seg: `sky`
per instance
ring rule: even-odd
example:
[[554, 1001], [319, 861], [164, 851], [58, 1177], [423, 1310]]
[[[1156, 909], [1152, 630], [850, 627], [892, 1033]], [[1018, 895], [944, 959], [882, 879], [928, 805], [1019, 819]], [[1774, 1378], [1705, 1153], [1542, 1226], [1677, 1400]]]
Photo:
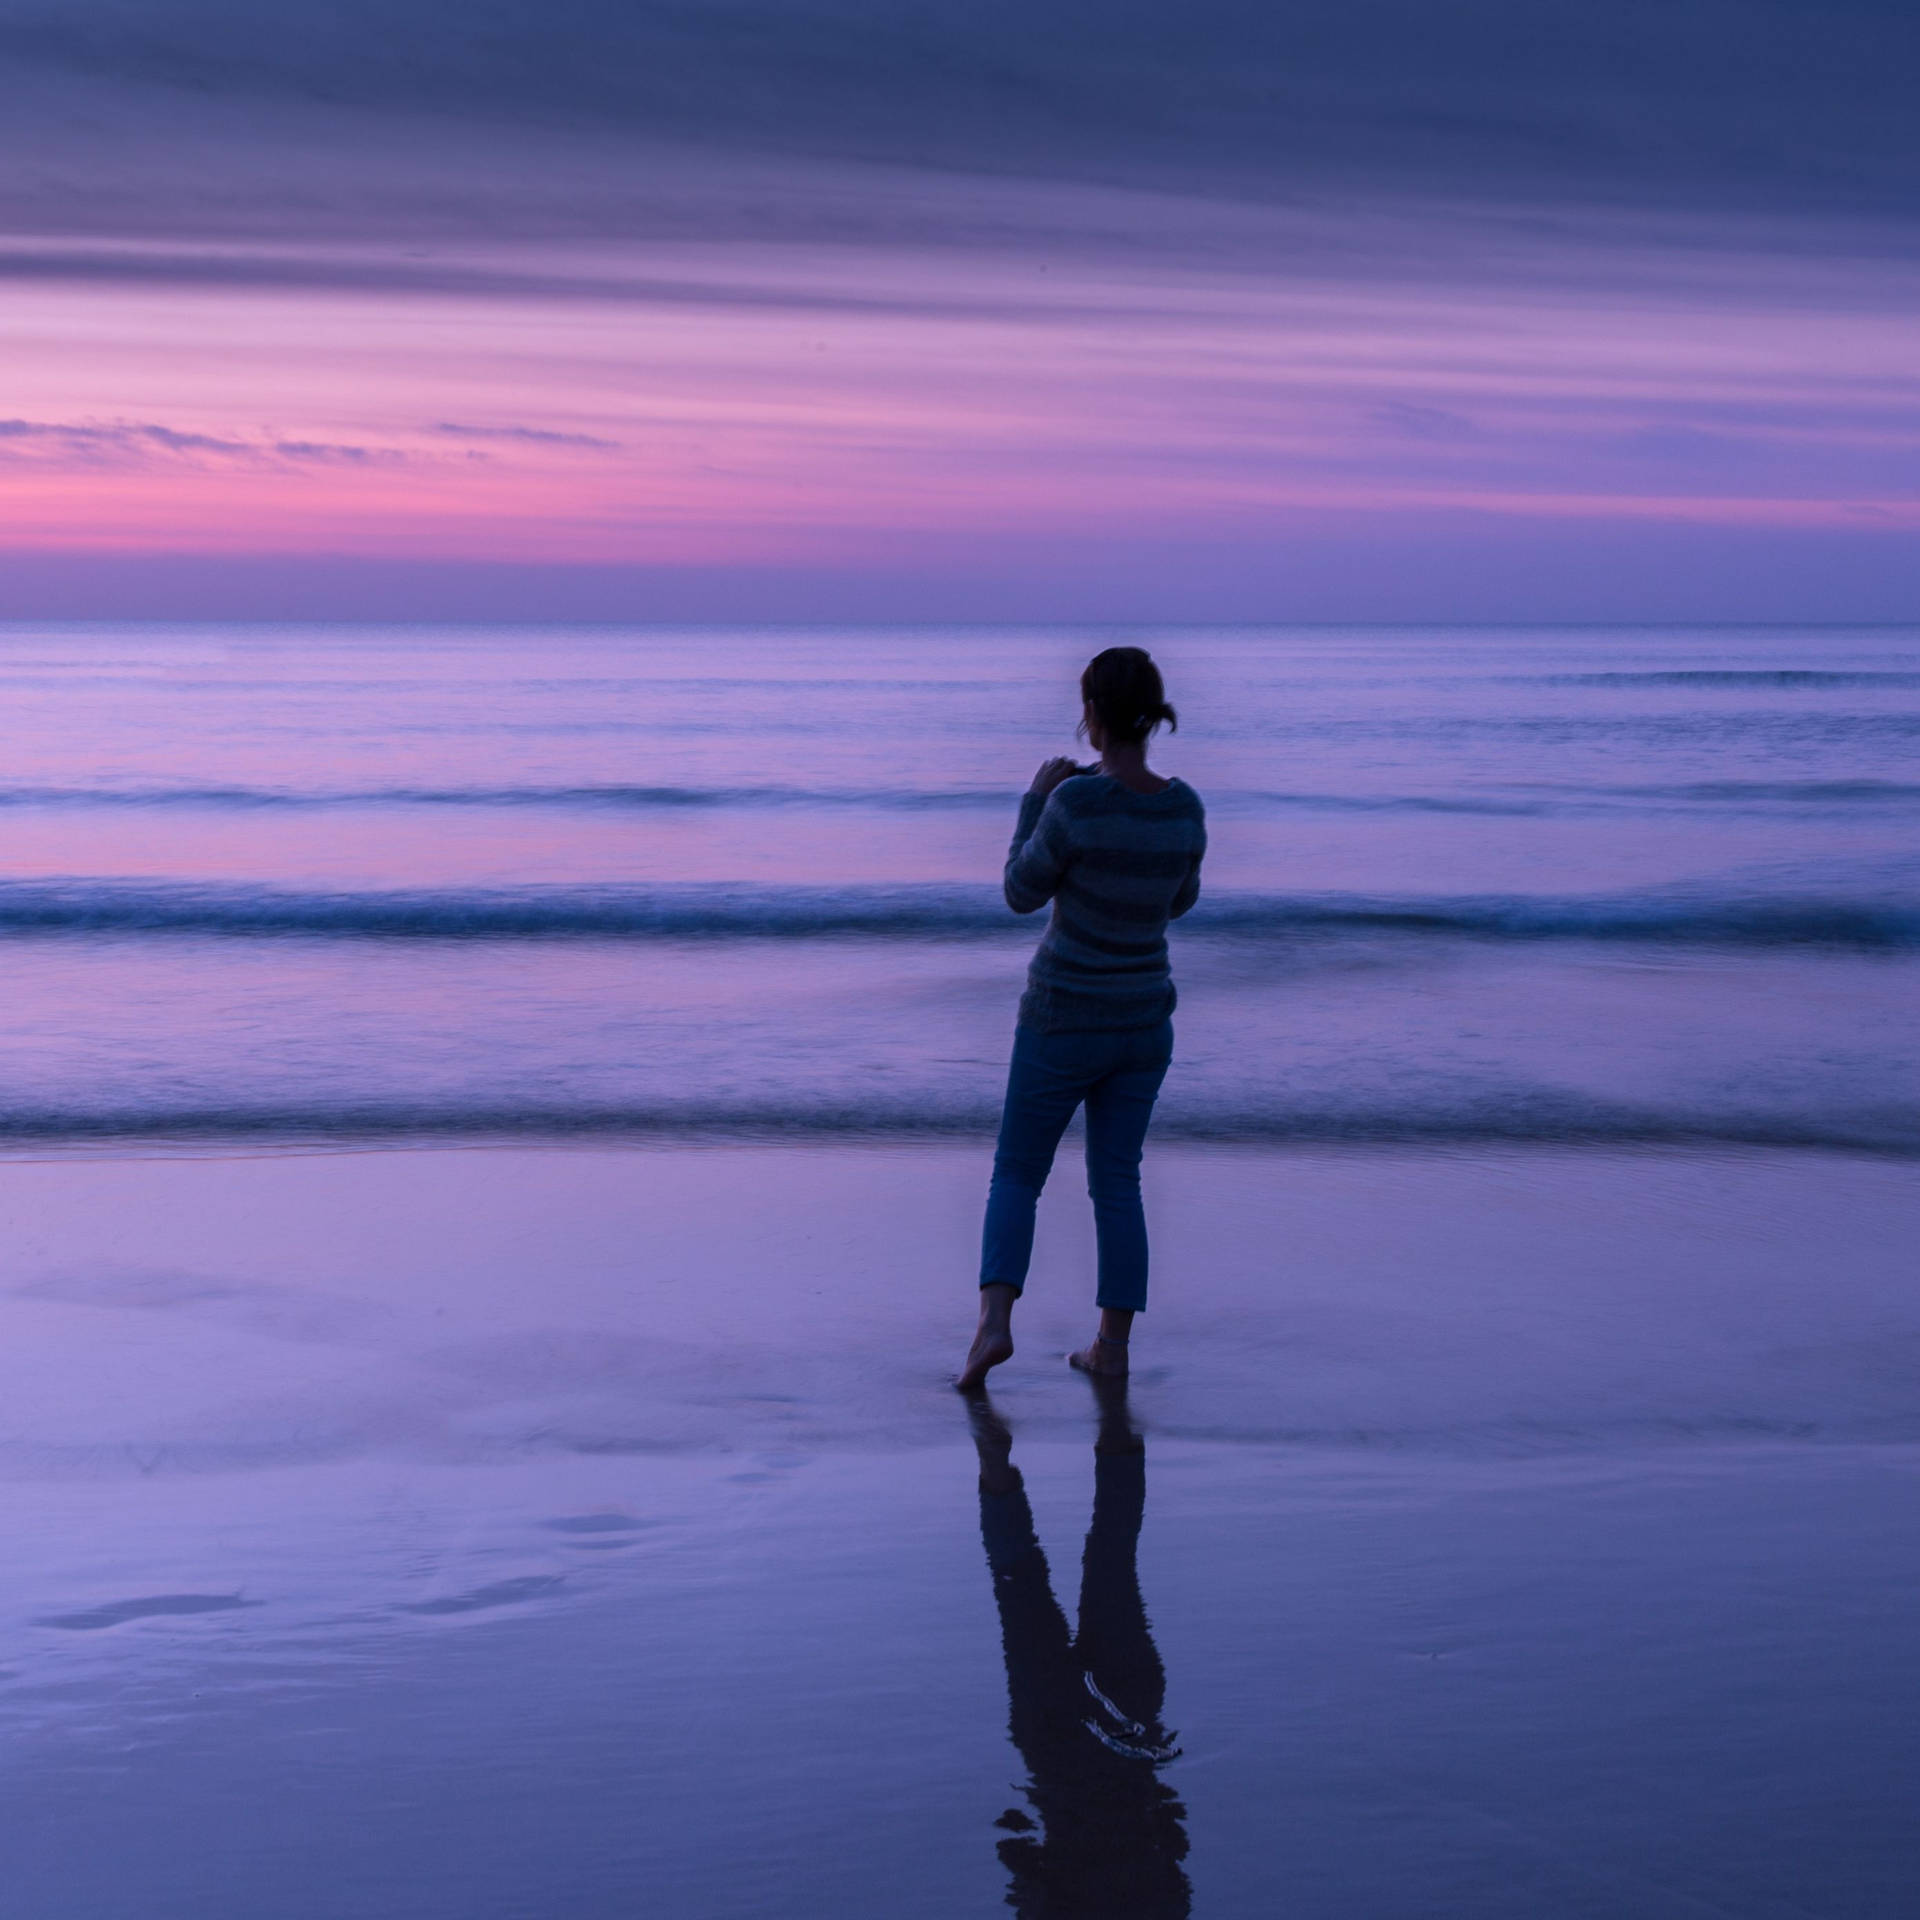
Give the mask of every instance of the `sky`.
[[716, 620], [1902, 620], [1920, 617], [1920, 8], [1881, 0], [729, 0], [0, 0], [0, 616]]

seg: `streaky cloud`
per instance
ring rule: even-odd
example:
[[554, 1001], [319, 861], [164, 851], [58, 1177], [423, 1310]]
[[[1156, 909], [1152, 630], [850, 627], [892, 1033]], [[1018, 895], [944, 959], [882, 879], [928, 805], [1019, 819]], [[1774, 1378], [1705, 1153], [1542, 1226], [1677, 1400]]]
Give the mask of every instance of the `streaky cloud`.
[[406, 456], [398, 449], [270, 437], [246, 439], [172, 427], [154, 422], [66, 422], [0, 418], [0, 459], [11, 445], [61, 456], [137, 462], [155, 457], [193, 460], [204, 455], [238, 463], [339, 464], [358, 465], [399, 461]]
[[485, 426], [436, 421], [427, 429], [432, 433], [465, 441], [493, 441], [532, 446], [574, 447], [617, 451], [622, 444], [618, 441], [591, 434], [534, 428], [519, 425]]
[[640, 271], [634, 258], [605, 250], [568, 268], [546, 249], [504, 249], [487, 259], [417, 260], [370, 248], [297, 251], [284, 247], [208, 250], [152, 243], [132, 245], [0, 245], [0, 281], [223, 289], [265, 289], [477, 300], [632, 303], [654, 306], [758, 309], [898, 318], [1097, 318], [1105, 309], [1091, 301], [1076, 305], [1035, 291], [1026, 297], [955, 287], [939, 294], [901, 290], [872, 282], [818, 278], [811, 284], [729, 274], [678, 278]]
[[245, 442], [197, 432], [183, 431], [152, 423], [118, 423], [109, 425], [39, 421], [17, 418], [0, 420], [0, 441], [53, 443], [65, 446], [157, 449], [173, 453], [210, 452], [241, 454], [256, 451]]

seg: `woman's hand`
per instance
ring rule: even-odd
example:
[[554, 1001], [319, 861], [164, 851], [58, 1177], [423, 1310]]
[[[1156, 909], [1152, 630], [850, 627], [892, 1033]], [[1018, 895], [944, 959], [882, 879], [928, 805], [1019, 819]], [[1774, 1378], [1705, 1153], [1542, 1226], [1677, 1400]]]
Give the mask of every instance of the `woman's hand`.
[[1039, 769], [1031, 782], [1030, 793], [1045, 797], [1065, 780], [1083, 773], [1087, 770], [1069, 757], [1050, 758]]

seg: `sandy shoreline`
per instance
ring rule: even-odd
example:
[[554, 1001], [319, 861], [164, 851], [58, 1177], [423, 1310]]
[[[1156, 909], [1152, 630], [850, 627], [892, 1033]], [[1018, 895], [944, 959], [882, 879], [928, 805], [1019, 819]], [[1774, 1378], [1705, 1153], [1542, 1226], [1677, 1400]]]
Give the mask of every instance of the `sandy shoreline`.
[[[673, 1149], [10, 1163], [0, 1167], [0, 1478], [16, 1572], [0, 1640], [10, 1833], [0, 1861], [24, 1915], [256, 1916], [996, 1912], [1006, 1889], [995, 1819], [1025, 1804], [966, 1419], [942, 1381], [965, 1327], [984, 1156], [976, 1147], [885, 1150]], [[1159, 1774], [1179, 1797], [1195, 1914], [1894, 1913], [1909, 1868], [1904, 1803], [1920, 1687], [1906, 1615], [1920, 1560], [1908, 1521], [1920, 1462], [1920, 1316], [1906, 1268], [1916, 1169], [1828, 1156], [1216, 1154], [1165, 1146], [1149, 1159], [1159, 1263], [1134, 1399], [1147, 1447], [1138, 1575], [1183, 1753]], [[1056, 1356], [1083, 1328], [1092, 1250], [1076, 1170], [1064, 1165], [1046, 1209], [1020, 1353], [998, 1388], [1058, 1602], [1071, 1622], [1094, 1477], [1092, 1403]]]
[[[735, 1449], [799, 1432], [812, 1444], [946, 1444], [952, 1413], [944, 1388], [971, 1318], [985, 1148], [644, 1147], [0, 1162], [1, 1389], [14, 1417], [0, 1437], [0, 1476], [114, 1474], [123, 1458], [198, 1472], [376, 1456], [494, 1463], [520, 1452]], [[1900, 1357], [1920, 1336], [1904, 1255], [1920, 1166], [1843, 1155], [1360, 1151], [1222, 1152], [1158, 1144], [1145, 1175], [1156, 1247], [1153, 1291], [1137, 1354], [1140, 1412], [1152, 1431], [1192, 1438], [1508, 1449], [1686, 1434], [1920, 1438]], [[1086, 1332], [1093, 1242], [1078, 1166], [1064, 1155], [1044, 1201], [1017, 1357], [995, 1380], [1026, 1420], [1078, 1431], [1057, 1358]]]

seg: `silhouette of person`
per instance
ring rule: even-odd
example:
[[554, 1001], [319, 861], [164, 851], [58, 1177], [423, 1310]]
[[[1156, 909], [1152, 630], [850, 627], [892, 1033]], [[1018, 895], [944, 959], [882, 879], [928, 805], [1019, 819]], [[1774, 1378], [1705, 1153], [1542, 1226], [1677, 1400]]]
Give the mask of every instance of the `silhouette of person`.
[[996, 1848], [1011, 1877], [1006, 1903], [1026, 1920], [1187, 1920], [1192, 1893], [1181, 1863], [1188, 1850], [1182, 1803], [1155, 1771], [1179, 1752], [1161, 1721], [1166, 1677], [1147, 1622], [1135, 1562], [1145, 1491], [1145, 1450], [1127, 1414], [1125, 1380], [1100, 1383], [1102, 1420], [1095, 1451], [1095, 1495], [1083, 1558], [1077, 1634], [1071, 1632], [1055, 1598], [1020, 1472], [1011, 1462], [1011, 1434], [984, 1394], [970, 1403], [979, 1458], [982, 1535], [1000, 1618], [1009, 1691], [1011, 1736], [1029, 1769], [1028, 1810], [1010, 1809], [995, 1823], [1008, 1833]]

